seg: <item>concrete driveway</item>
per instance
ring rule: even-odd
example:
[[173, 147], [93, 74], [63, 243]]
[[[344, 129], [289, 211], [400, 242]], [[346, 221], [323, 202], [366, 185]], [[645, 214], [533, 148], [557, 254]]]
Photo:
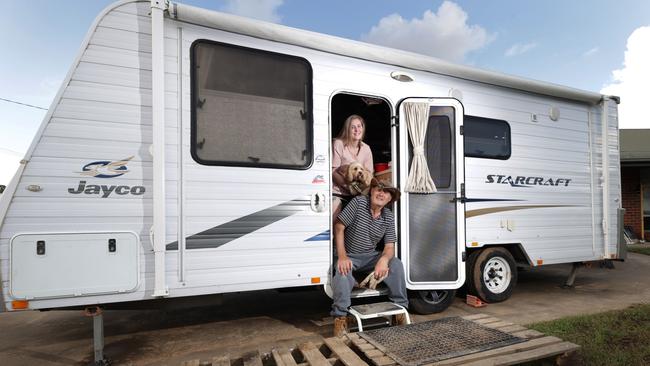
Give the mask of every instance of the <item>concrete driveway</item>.
[[[290, 346], [309, 340], [318, 342], [322, 336], [330, 336], [330, 326], [318, 326], [311, 320], [320, 320], [328, 316], [330, 301], [320, 290], [294, 292], [267, 291], [225, 295], [221, 305], [208, 307], [159, 310], [114, 310], [105, 312], [106, 355], [117, 364], [152, 365], [179, 365], [181, 361], [194, 358], [208, 359], [217, 354], [229, 352], [233, 358], [246, 351], [258, 349], [266, 353], [273, 347], [286, 345]], [[522, 325], [571, 315], [586, 314], [624, 308], [637, 303], [650, 303], [650, 256], [630, 253], [625, 263], [615, 263], [615, 269], [595, 268], [580, 268], [574, 289], [561, 289], [571, 265], [552, 265], [519, 273], [519, 284], [510, 300], [478, 309], [466, 306], [460, 298], [444, 313], [427, 316], [415, 316], [415, 322], [449, 316], [485, 313]], [[86, 365], [92, 362], [92, 320], [82, 316], [80, 311], [52, 311], [44, 312], [0, 313], [0, 359], [3, 365]]]

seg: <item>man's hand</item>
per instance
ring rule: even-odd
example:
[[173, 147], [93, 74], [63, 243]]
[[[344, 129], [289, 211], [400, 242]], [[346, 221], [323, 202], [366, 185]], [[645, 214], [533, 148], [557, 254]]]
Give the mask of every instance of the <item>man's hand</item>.
[[337, 261], [337, 271], [341, 274], [345, 276], [352, 271], [352, 264], [351, 260], [347, 257], [339, 257]]
[[388, 274], [389, 270], [388, 263], [388, 259], [383, 256], [377, 261], [377, 262], [375, 266], [374, 273], [374, 275], [375, 279], [379, 280], [381, 278], [385, 278]]
[[359, 285], [359, 287], [366, 287], [370, 289], [376, 289], [377, 285], [383, 281], [388, 275], [389, 271], [388, 262], [389, 262], [387, 258], [381, 257], [376, 264], [374, 271], [367, 276]]
[[366, 287], [370, 289], [376, 289], [377, 285], [383, 281], [387, 276], [388, 275], [377, 278], [375, 278], [375, 274], [376, 273], [372, 272], [357, 286], [362, 288]]

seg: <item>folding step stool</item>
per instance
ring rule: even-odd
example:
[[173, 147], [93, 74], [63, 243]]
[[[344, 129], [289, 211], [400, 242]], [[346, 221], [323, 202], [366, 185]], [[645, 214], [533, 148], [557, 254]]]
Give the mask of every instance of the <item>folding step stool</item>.
[[410, 317], [406, 308], [391, 302], [382, 302], [378, 303], [351, 306], [348, 310], [349, 313], [354, 316], [357, 322], [358, 331], [362, 333], [363, 329], [362, 320], [394, 315], [403, 314], [405, 315], [407, 324], [411, 324]]

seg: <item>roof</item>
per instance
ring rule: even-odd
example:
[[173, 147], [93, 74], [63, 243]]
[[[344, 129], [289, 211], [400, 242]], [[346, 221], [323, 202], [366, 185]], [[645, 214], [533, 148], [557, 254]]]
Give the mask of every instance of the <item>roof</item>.
[[635, 163], [650, 162], [650, 129], [623, 129], [619, 131], [620, 133], [620, 157], [621, 163]]
[[[170, 17], [180, 21], [245, 35], [303, 47], [335, 54], [417, 70], [435, 73], [528, 92], [593, 104], [597, 104], [606, 96], [596, 93], [545, 82], [533, 80], [462, 65], [452, 63], [428, 56], [379, 46], [285, 26], [213, 11], [173, 2], [169, 7]], [[618, 97], [610, 97], [618, 103]]]

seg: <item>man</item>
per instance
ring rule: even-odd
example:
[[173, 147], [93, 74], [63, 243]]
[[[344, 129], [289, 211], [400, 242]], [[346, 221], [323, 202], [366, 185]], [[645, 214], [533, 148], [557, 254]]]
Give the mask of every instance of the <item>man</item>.
[[[382, 278], [389, 291], [389, 299], [393, 302], [404, 307], [408, 307], [404, 272], [402, 263], [395, 255], [395, 244], [396, 238], [393, 212], [388, 209], [391, 204], [399, 199], [400, 192], [389, 183], [373, 179], [370, 191], [368, 196], [355, 196], [339, 215], [334, 227], [335, 233], [336, 255], [334, 259], [335, 265], [335, 274], [332, 281], [333, 297], [333, 302], [331, 314], [334, 318], [334, 336], [343, 336], [347, 330], [347, 310], [351, 303], [350, 298], [351, 292], [356, 282], [352, 275], [352, 271], [372, 271], [376, 281]], [[385, 245], [382, 252], [378, 251], [376, 247], [383, 237]], [[397, 324], [405, 324], [406, 318], [402, 315], [396, 317]]]

